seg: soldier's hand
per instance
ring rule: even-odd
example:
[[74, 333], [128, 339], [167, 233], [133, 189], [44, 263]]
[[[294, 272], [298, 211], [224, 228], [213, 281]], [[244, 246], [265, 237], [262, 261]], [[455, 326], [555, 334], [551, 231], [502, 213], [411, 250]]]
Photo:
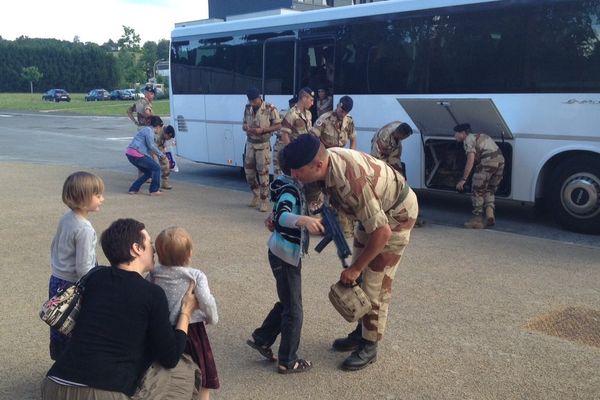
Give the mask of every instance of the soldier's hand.
[[461, 179], [458, 183], [457, 182], [456, 189], [461, 192], [464, 190], [464, 184], [466, 183], [465, 180]]
[[345, 284], [352, 284], [356, 282], [356, 281], [360, 276], [361, 272], [356, 270], [352, 267], [350, 267], [343, 270], [340, 277], [340, 281]]

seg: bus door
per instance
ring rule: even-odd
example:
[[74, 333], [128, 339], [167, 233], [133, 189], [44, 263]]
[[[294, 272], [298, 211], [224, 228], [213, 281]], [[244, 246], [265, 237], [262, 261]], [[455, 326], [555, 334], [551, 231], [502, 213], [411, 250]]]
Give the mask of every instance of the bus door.
[[275, 105], [280, 112], [288, 109], [288, 101], [296, 92], [295, 82], [294, 78], [296, 73], [296, 52], [297, 40], [295, 36], [283, 36], [264, 40], [263, 47], [262, 92], [265, 100]]
[[510, 183], [513, 151], [511, 142], [513, 138], [512, 133], [491, 99], [404, 99], [397, 100], [420, 131], [424, 150], [424, 186], [431, 189], [454, 190], [457, 182], [461, 179], [466, 160], [463, 144], [455, 141], [453, 127], [461, 123], [470, 123], [473, 133], [483, 133], [493, 138], [502, 150], [506, 162], [503, 180], [496, 194], [503, 196], [510, 196]]
[[[330, 95], [333, 95], [332, 91], [334, 79], [335, 41], [333, 37], [327, 36], [322, 37], [309, 37], [301, 38], [298, 46], [297, 65], [297, 74], [298, 90], [304, 87], [309, 87], [316, 93], [319, 88], [324, 88], [328, 89]], [[315, 102], [311, 111], [314, 123], [317, 117]]]

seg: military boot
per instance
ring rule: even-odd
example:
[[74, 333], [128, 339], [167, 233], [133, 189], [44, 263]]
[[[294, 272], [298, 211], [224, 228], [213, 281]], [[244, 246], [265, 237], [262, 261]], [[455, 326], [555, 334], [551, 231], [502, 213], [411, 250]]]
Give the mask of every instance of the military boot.
[[341, 369], [351, 371], [359, 370], [364, 368], [370, 364], [375, 362], [377, 358], [377, 342], [370, 341], [362, 338], [358, 349], [351, 353], [351, 355], [347, 357], [341, 365]]
[[482, 216], [478, 215], [475, 215], [468, 221], [464, 223], [464, 227], [470, 229], [481, 229], [485, 228], [485, 227]]
[[249, 202], [248, 207], [252, 207], [255, 208], [259, 206], [260, 197], [256, 194], [254, 194], [252, 199], [250, 203]]
[[172, 186], [168, 183], [168, 179], [162, 178], [161, 181], [161, 188], [164, 189], [168, 190], [172, 189]]
[[350, 333], [347, 337], [335, 339], [332, 345], [333, 350], [341, 352], [349, 351], [353, 351], [359, 348], [362, 337], [362, 325], [359, 321], [355, 330]]
[[270, 200], [264, 199], [260, 201], [259, 211], [262, 212], [267, 212], [271, 210], [271, 205], [269, 201]]
[[487, 226], [494, 226], [495, 224], [495, 219], [494, 208], [492, 207], [486, 207], [485, 213], [486, 217]]

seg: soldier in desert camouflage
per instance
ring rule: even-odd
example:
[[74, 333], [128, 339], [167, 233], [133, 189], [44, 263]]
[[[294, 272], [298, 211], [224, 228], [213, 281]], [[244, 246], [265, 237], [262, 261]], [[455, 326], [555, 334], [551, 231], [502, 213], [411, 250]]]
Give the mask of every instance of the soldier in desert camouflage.
[[[276, 139], [273, 150], [273, 162], [274, 176], [278, 176], [282, 174], [281, 168], [279, 164], [279, 154], [280, 152], [286, 144], [283, 143], [281, 137], [281, 132], [277, 130], [276, 135]], [[288, 109], [294, 107], [298, 100], [297, 94], [288, 100]]]
[[262, 100], [259, 90], [255, 88], [250, 88], [247, 92], [247, 97], [249, 101], [245, 108], [242, 129], [246, 132], [247, 138], [245, 149], [244, 170], [247, 181], [253, 194], [253, 198], [249, 204], [250, 207], [257, 207], [262, 212], [266, 212], [270, 210], [270, 205], [268, 197], [269, 193], [269, 169], [271, 162], [271, 144], [270, 142], [272, 134], [281, 127], [281, 120], [277, 108], [271, 104]]
[[[473, 217], [463, 225], [467, 228], [479, 229], [495, 225], [495, 193], [502, 179], [505, 162], [502, 152], [492, 138], [487, 135], [479, 133], [475, 134], [471, 133], [471, 128], [468, 123], [457, 125], [454, 129], [456, 141], [463, 143], [467, 158], [462, 178], [456, 185], [457, 190], [462, 191], [473, 167], [475, 171], [472, 178], [472, 195]], [[485, 223], [482, 217], [485, 209]]]
[[309, 133], [312, 126], [312, 115], [309, 109], [312, 107], [314, 100], [314, 93], [309, 87], [305, 87], [298, 92], [298, 99], [295, 105], [289, 109], [285, 115], [281, 124], [281, 141], [285, 144], [287, 144], [299, 136], [299, 135]]
[[412, 128], [407, 124], [400, 121], [394, 121], [387, 124], [378, 130], [372, 138], [371, 147], [371, 155], [387, 163], [406, 177], [401, 161], [402, 149], [402, 140], [408, 138], [412, 133]]
[[415, 193], [410, 189], [402, 175], [384, 162], [362, 152], [336, 147], [327, 149], [313, 135], [302, 135], [290, 144], [289, 166], [293, 177], [304, 183], [318, 183], [333, 207], [345, 213], [358, 222], [354, 237], [352, 264], [341, 273], [340, 280], [344, 283], [354, 283], [362, 275], [361, 286], [372, 302], [373, 308], [361, 321], [353, 332], [345, 338], [334, 340], [333, 349], [339, 351], [354, 351], [344, 361], [340, 368], [347, 370], [358, 370], [376, 361], [377, 353], [377, 343], [383, 338], [391, 296], [392, 283], [405, 249], [409, 242], [411, 232], [418, 214], [418, 203]]

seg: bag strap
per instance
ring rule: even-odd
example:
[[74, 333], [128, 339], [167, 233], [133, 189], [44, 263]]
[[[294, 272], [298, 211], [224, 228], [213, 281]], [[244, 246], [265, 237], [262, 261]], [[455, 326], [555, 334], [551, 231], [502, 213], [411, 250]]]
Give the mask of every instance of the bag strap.
[[85, 285], [90, 276], [95, 272], [102, 268], [106, 268], [107, 267], [99, 266], [98, 265], [94, 267], [89, 271], [75, 283], [75, 284], [81, 292], [85, 289]]

